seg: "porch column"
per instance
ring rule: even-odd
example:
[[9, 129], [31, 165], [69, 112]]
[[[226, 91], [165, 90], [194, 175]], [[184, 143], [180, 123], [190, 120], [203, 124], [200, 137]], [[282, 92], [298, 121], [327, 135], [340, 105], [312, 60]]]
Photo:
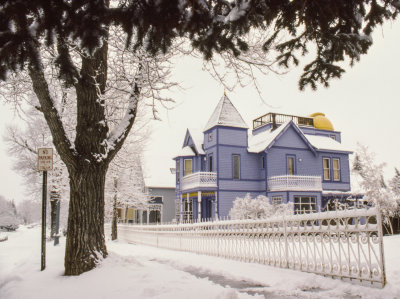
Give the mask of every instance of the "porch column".
[[149, 217], [150, 211], [151, 210], [147, 209], [147, 224], [149, 224]]
[[139, 216], [140, 224], [143, 224], [143, 210], [140, 210], [139, 212]]
[[215, 191], [215, 218], [217, 221], [219, 216], [218, 213], [219, 213], [218, 208], [218, 204], [217, 191]]
[[198, 191], [198, 218], [197, 216], [198, 221], [201, 221], [201, 202], [202, 198], [201, 191]]
[[183, 221], [183, 213], [184, 213], [183, 209], [184, 205], [183, 207], [184, 201], [183, 197], [181, 194], [180, 207], [180, 223], [184, 222]]
[[184, 220], [187, 221], [189, 220], [188, 213], [189, 215], [189, 210], [186, 210], [186, 208], [189, 208], [189, 193], [187, 193], [186, 196], [186, 203], [184, 205], [184, 212], [185, 210]]

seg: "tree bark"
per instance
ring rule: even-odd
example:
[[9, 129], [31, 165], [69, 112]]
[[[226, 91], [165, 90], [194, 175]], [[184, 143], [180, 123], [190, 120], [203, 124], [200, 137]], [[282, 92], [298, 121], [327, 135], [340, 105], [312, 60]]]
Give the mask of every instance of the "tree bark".
[[104, 234], [104, 192], [106, 168], [100, 165], [87, 165], [84, 170], [70, 171], [70, 184], [71, 188], [70, 195], [67, 238], [65, 260], [65, 275], [78, 275], [89, 270], [93, 269], [98, 261], [107, 256]]

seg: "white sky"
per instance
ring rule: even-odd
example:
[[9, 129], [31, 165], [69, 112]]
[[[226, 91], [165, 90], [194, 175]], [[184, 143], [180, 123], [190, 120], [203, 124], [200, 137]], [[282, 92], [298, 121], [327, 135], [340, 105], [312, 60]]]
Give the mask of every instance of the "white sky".
[[[353, 68], [347, 67], [347, 71], [340, 80], [332, 81], [329, 88], [319, 87], [317, 91], [308, 90], [299, 92], [297, 82], [302, 70], [298, 68], [288, 74], [280, 76], [273, 74], [258, 78], [264, 99], [273, 109], [262, 102], [252, 86], [237, 89], [233, 92], [228, 92], [228, 96], [251, 128], [251, 120], [271, 111], [305, 116], [315, 112], [323, 112], [331, 121], [335, 129], [342, 132], [342, 141], [346, 146], [356, 149], [357, 142], [367, 145], [376, 155], [377, 161], [387, 163], [386, 174], [390, 178], [394, 172], [394, 167], [400, 168], [400, 122], [399, 81], [400, 60], [398, 56], [400, 52], [400, 21], [393, 24], [387, 24], [381, 29], [377, 29], [373, 37], [374, 43], [367, 55], [362, 56], [360, 61]], [[146, 166], [145, 173], [152, 183], [166, 185], [173, 183], [171, 174], [168, 177], [169, 167], [174, 167], [172, 159], [182, 145], [186, 128], [191, 127], [203, 128], [211, 115], [224, 91], [222, 86], [201, 69], [201, 62], [190, 59], [182, 59], [176, 70], [176, 77], [185, 87], [185, 91], [179, 91], [174, 94], [177, 105], [172, 111], [160, 110], [161, 121], [152, 121], [152, 132], [145, 155]], [[10, 199], [23, 200], [21, 180], [11, 169], [10, 159], [5, 150], [4, 142], [0, 139], [0, 194]], [[5, 124], [12, 120], [12, 114], [7, 106], [1, 105], [0, 110], [0, 130], [3, 135]]]

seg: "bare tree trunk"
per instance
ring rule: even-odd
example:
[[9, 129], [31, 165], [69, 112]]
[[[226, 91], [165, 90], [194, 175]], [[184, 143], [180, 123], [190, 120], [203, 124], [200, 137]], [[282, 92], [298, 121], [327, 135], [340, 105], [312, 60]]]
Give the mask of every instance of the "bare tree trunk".
[[68, 230], [65, 259], [65, 275], [77, 275], [90, 270], [96, 266], [96, 262], [107, 256], [104, 234], [104, 192], [106, 168], [98, 165], [88, 165], [83, 171], [70, 171], [70, 200], [69, 207]]
[[113, 212], [112, 225], [112, 229], [111, 236], [112, 240], [116, 240], [118, 236], [117, 235], [117, 221], [118, 217], [117, 204], [117, 184], [118, 182], [117, 178], [114, 178], [114, 186], [115, 190], [113, 202]]
[[50, 211], [50, 237], [53, 241], [55, 234], [56, 221], [57, 205], [57, 200], [50, 200], [50, 206], [51, 210]]

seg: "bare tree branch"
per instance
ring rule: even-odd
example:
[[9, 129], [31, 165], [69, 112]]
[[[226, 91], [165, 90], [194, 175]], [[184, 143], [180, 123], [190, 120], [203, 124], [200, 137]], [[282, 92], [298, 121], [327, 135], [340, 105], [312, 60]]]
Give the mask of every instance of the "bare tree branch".
[[57, 110], [51, 97], [47, 83], [42, 69], [35, 68], [34, 66], [29, 66], [29, 75], [32, 81], [33, 89], [38, 99], [41, 106], [42, 111], [47, 122], [49, 126], [51, 133], [53, 137], [53, 143], [63, 160], [66, 165], [76, 167], [76, 158], [77, 154], [75, 150], [67, 136], [65, 131], [59, 114]]

